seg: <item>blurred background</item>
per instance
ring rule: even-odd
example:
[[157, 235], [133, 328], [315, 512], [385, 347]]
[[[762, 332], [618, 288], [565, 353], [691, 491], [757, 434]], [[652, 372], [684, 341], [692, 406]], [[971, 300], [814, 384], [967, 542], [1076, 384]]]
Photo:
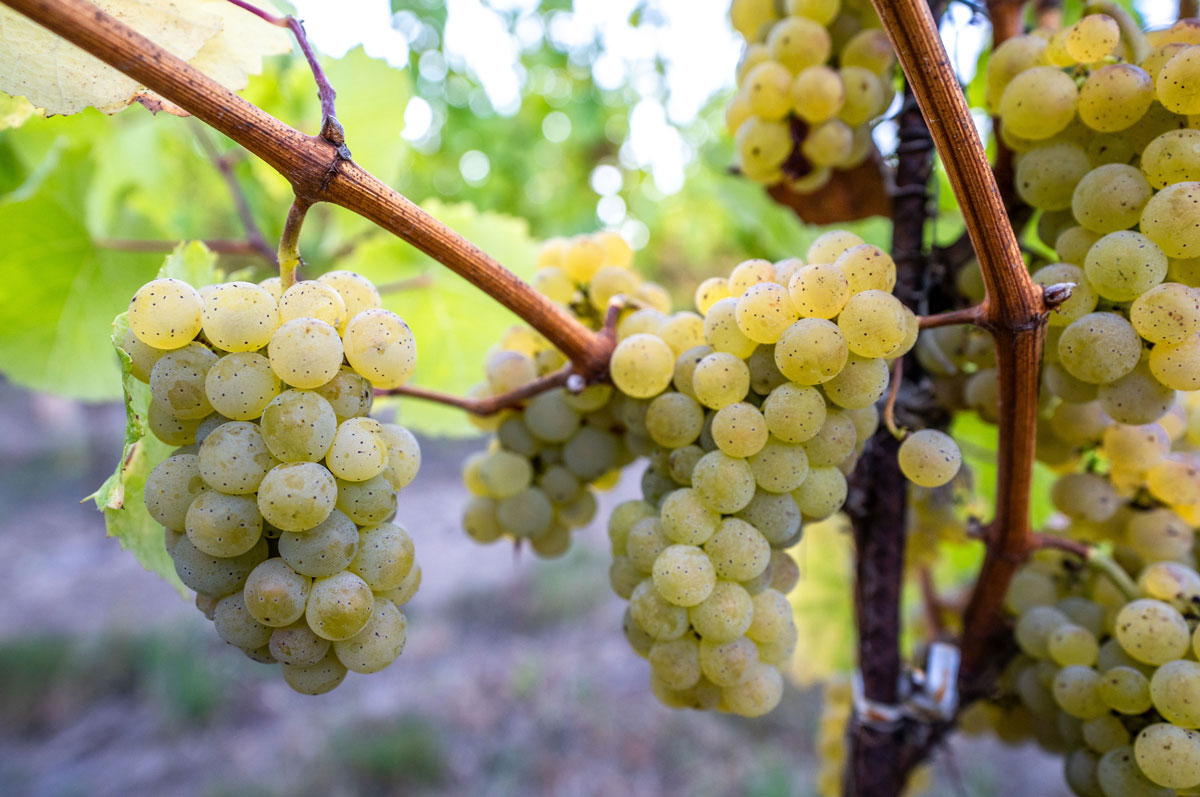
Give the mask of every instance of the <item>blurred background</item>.
[[[88, 499], [119, 459], [125, 421], [108, 325], [178, 240], [245, 237], [213, 155], [225, 155], [267, 242], [277, 238], [290, 197], [286, 181], [193, 121], [133, 108], [110, 118], [90, 110], [67, 119], [32, 116], [0, 100], [0, 328], [19, 331], [0, 338], [0, 447], [0, 795], [469, 794], [813, 794], [819, 691], [807, 686], [813, 674], [850, 666], [851, 636], [845, 539], [806, 540], [795, 550], [803, 575], [797, 605], [822, 621], [801, 635], [796, 680], [777, 711], [760, 721], [668, 711], [650, 696], [646, 664], [630, 652], [619, 629], [623, 604], [609, 592], [604, 521], [612, 505], [636, 493], [638, 473], [627, 473], [565, 558], [545, 563], [501, 547], [479, 548], [460, 532], [460, 461], [482, 443], [459, 415], [437, 407], [403, 404], [387, 410], [422, 433], [425, 465], [401, 497], [398, 517], [415, 539], [425, 581], [409, 607], [409, 643], [401, 659], [381, 675], [351, 678], [331, 695], [312, 699], [292, 693], [273, 672], [223, 644], [193, 606], [104, 535], [104, 520]], [[755, 185], [730, 174], [731, 146], [722, 118], [739, 54], [724, 0], [341, 0], [297, 0], [292, 8], [304, 20], [338, 94], [338, 113], [357, 161], [523, 275], [531, 273], [537, 240], [610, 227], [637, 248], [639, 269], [669, 287], [683, 306], [700, 280], [755, 255], [775, 259], [802, 252], [816, 235]], [[423, 357], [414, 383], [461, 393], [479, 379], [484, 352], [515, 318], [444, 269], [344, 211], [318, 205], [305, 228], [301, 246], [311, 273], [349, 267], [381, 283], [406, 282], [386, 302], [413, 325]], [[935, 757], [931, 795], [1065, 794], [1055, 758], [988, 739], [957, 739]], [[270, 58], [244, 95], [299, 129], [316, 131], [320, 115], [309, 73], [301, 58]], [[968, 5], [954, 3], [943, 26], [946, 43], [970, 92], [989, 31]], [[224, 270], [262, 279], [268, 267], [252, 254], [222, 256]], [[877, 218], [852, 225], [868, 241], [887, 245], [888, 222]], [[961, 228], [947, 197], [936, 234], [951, 238]], [[1146, 3], [1147, 22], [1174, 4]], [[890, 122], [875, 134], [886, 153]]]

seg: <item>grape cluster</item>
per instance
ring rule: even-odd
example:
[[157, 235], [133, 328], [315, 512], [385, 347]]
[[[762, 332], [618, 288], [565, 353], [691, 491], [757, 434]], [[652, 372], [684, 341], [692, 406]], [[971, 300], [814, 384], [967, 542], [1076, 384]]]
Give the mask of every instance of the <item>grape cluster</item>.
[[407, 381], [415, 365], [416, 343], [405, 321], [381, 307], [375, 287], [360, 275], [343, 271], [296, 283], [281, 294], [278, 279], [262, 283], [232, 282], [195, 289], [181, 280], [161, 277], [139, 288], [128, 307], [128, 327], [118, 345], [129, 356], [132, 376], [148, 384], [152, 396], [147, 422], [155, 437], [176, 449], [150, 472], [143, 487], [146, 510], [165, 529], [165, 545], [181, 581], [196, 593], [196, 606], [213, 622], [219, 636], [258, 662], [280, 662], [284, 680], [299, 693], [320, 694], [335, 688], [350, 670], [366, 674], [384, 669], [400, 654], [406, 640], [406, 618], [400, 609], [416, 592], [421, 578], [411, 537], [394, 520], [398, 490], [413, 480], [421, 463], [418, 442], [406, 428], [369, 419], [375, 387], [395, 387]]
[[[787, 550], [800, 538], [803, 521], [825, 519], [840, 509], [846, 497], [846, 479], [863, 444], [880, 422], [875, 405], [889, 384], [889, 360], [907, 353], [917, 340], [918, 319], [891, 294], [896, 266], [888, 254], [843, 230], [820, 235], [802, 259], [744, 261], [726, 278], [708, 278], [696, 289], [693, 331], [685, 338], [650, 311], [635, 311], [621, 320], [609, 371], [616, 387], [628, 400], [626, 415], [633, 433], [653, 443], [642, 482], [643, 499], [618, 505], [608, 524], [614, 560], [609, 574], [615, 592], [630, 602], [624, 629], [633, 649], [650, 660], [654, 693], [669, 706], [725, 710], [753, 717], [774, 709], [783, 688], [780, 671], [795, 647], [797, 634], [787, 596], [799, 574]], [[921, 453], [913, 471], [936, 481], [957, 471], [958, 448], [947, 438], [934, 441], [943, 454], [952, 450], [953, 469]]]
[[[473, 496], [464, 509], [463, 526], [473, 540], [486, 544], [500, 539], [527, 540], [536, 555], [553, 558], [568, 551], [571, 530], [588, 524], [596, 514], [597, 503], [594, 490], [614, 486], [622, 468], [651, 447], [647, 441], [636, 439], [625, 417], [629, 402], [607, 384], [594, 384], [575, 394], [561, 387], [538, 394], [519, 407], [475, 421], [493, 434], [487, 449], [469, 456], [463, 467], [463, 481]], [[633, 254], [627, 243], [613, 232], [547, 241], [540, 250], [533, 286], [591, 328], [600, 328], [610, 300], [619, 295], [643, 306], [641, 318], [653, 317], [686, 336], [699, 319], [692, 314], [669, 315], [670, 297], [660, 285], [643, 281], [632, 268]], [[547, 340], [528, 327], [513, 326], [485, 362], [486, 380], [471, 392], [479, 397], [503, 394], [566, 365], [564, 357]]]
[[869, 1], [859, 0], [788, 0], [782, 18], [772, 0], [733, 0], [730, 13], [734, 28], [743, 35], [747, 44], [737, 70], [738, 90], [726, 109], [726, 127], [735, 138], [740, 169], [748, 178], [768, 185], [785, 181], [797, 193], [814, 193], [828, 182], [834, 169], [850, 169], [864, 162], [872, 151], [871, 122], [885, 112], [894, 95], [892, 76], [895, 60], [891, 46]]
[[1066, 755], [1066, 778], [1073, 791], [1083, 797], [1115, 797], [1119, 795], [1171, 795], [1200, 785], [1200, 666], [1195, 660], [1200, 643], [1200, 573], [1179, 562], [1161, 562], [1146, 566], [1135, 583], [1119, 588], [1111, 578], [1078, 569], [1059, 553], [1043, 553], [1017, 574], [1007, 596], [1007, 605], [1018, 617], [1014, 633], [1021, 652], [1000, 678], [1001, 698], [986, 709], [1002, 736], [1012, 741], [1034, 736], [1043, 746]]

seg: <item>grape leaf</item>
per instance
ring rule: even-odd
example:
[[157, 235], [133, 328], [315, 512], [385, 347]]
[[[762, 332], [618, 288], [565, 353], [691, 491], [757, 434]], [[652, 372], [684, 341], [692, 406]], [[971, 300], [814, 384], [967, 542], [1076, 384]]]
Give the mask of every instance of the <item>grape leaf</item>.
[[[476, 287], [411, 246], [391, 236], [376, 236], [358, 247], [351, 255], [338, 263], [338, 267], [357, 271], [381, 286], [399, 280], [421, 278], [425, 285], [384, 295], [384, 305], [404, 318], [415, 333], [418, 349], [418, 363], [412, 384], [461, 395], [482, 379], [483, 360], [489, 347], [497, 342], [508, 327], [521, 322], [519, 318]], [[425, 204], [425, 209], [525, 279], [532, 273], [536, 249], [525, 221], [497, 213], [481, 213], [469, 204], [446, 205], [433, 199]], [[462, 411], [414, 399], [394, 400], [401, 423], [423, 432], [459, 436], [475, 432]]]
[[0, 95], [0, 130], [19, 127], [31, 116], [37, 112], [35, 108], [26, 98]]
[[[127, 419], [125, 442], [121, 458], [115, 471], [90, 498], [104, 514], [107, 534], [113, 537], [147, 569], [163, 577], [186, 597], [190, 594], [176, 575], [173, 564], [165, 549], [163, 528], [149, 515], [144, 503], [143, 490], [149, 472], [174, 449], [150, 434], [146, 422], [150, 400], [149, 386], [132, 377], [130, 356], [120, 348], [120, 341], [128, 326], [127, 313], [122, 312], [112, 323], [111, 341], [119, 359]], [[203, 244], [193, 242], [180, 245], [166, 260], [157, 276], [183, 279], [198, 288], [216, 280], [214, 269], [216, 258]]]
[[[182, 59], [207, 72], [233, 90], [245, 88], [247, 75], [261, 70], [261, 57], [290, 51], [289, 33], [221, 0], [186, 2], [179, 0], [94, 0], [95, 5]], [[139, 96], [152, 95], [133, 80], [13, 10], [0, 8], [0, 91], [25, 98], [48, 114], [74, 114], [91, 105], [104, 113], [114, 113], [132, 104]]]

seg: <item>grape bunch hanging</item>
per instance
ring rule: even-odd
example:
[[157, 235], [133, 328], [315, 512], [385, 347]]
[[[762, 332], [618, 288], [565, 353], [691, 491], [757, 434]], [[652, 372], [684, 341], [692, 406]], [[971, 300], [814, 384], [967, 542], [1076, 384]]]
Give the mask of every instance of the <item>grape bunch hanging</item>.
[[408, 380], [416, 363], [416, 344], [406, 322], [381, 306], [375, 286], [356, 273], [336, 271], [281, 291], [278, 277], [257, 285], [238, 281], [196, 289], [179, 279], [158, 278], [139, 289], [129, 305], [127, 327], [117, 345], [128, 355], [132, 376], [148, 384], [152, 396], [147, 422], [154, 436], [176, 449], [150, 472], [143, 491], [148, 512], [164, 529], [166, 547], [181, 582], [196, 593], [196, 603], [222, 639], [261, 663], [280, 663], [284, 681], [299, 693], [320, 694], [338, 687], [348, 672], [372, 673], [386, 668], [404, 649], [407, 621], [400, 608], [416, 593], [421, 577], [411, 537], [396, 521], [397, 491], [413, 480], [421, 463], [418, 443], [406, 428], [368, 418], [376, 388], [397, 387]]

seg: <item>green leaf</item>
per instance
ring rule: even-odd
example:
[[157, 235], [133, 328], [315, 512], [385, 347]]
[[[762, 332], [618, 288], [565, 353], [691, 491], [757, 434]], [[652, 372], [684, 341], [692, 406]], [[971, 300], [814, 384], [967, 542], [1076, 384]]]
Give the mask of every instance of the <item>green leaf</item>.
[[[111, 324], [111, 342], [118, 356], [127, 417], [125, 443], [116, 470], [91, 497], [103, 513], [108, 536], [114, 537], [147, 569], [161, 576], [187, 597], [189, 592], [179, 580], [165, 548], [163, 529], [149, 514], [145, 506], [143, 492], [146, 480], [151, 470], [174, 449], [150, 434], [146, 421], [151, 398], [149, 387], [132, 376], [130, 357], [119, 345], [128, 327], [127, 313], [123, 312]], [[166, 260], [157, 276], [184, 279], [197, 288], [215, 282], [215, 257], [202, 243], [193, 242], [180, 245]]]
[[403, 112], [411, 93], [408, 73], [367, 55], [362, 47], [357, 47], [340, 59], [325, 61], [324, 67], [330, 81], [337, 89], [337, 115], [346, 132], [346, 141], [356, 162], [389, 184], [395, 181], [407, 144], [402, 138]]
[[73, 150], [63, 155], [53, 170], [29, 192], [22, 191], [0, 202], [0, 230], [4, 231], [0, 253], [0, 367], [0, 371], [11, 380], [27, 387], [85, 400], [110, 400], [120, 395], [120, 385], [113, 370], [107, 332], [112, 317], [125, 308], [135, 290], [152, 276], [160, 255], [130, 255], [97, 249], [84, 225], [81, 187], [86, 185], [90, 170], [85, 162], [86, 152]]
[[[476, 287], [406, 243], [389, 236], [376, 236], [358, 247], [352, 254], [337, 265], [363, 274], [378, 285], [420, 277], [426, 280], [425, 286], [384, 295], [384, 305], [404, 318], [415, 334], [418, 348], [418, 365], [411, 384], [461, 395], [483, 378], [483, 357], [508, 327], [521, 322], [519, 318]], [[447, 205], [432, 199], [424, 208], [526, 280], [532, 272], [537, 248], [525, 221], [496, 213], [481, 213], [469, 204]], [[423, 433], [459, 436], [476, 433], [463, 412], [428, 402], [411, 399], [397, 399], [400, 422]]]

